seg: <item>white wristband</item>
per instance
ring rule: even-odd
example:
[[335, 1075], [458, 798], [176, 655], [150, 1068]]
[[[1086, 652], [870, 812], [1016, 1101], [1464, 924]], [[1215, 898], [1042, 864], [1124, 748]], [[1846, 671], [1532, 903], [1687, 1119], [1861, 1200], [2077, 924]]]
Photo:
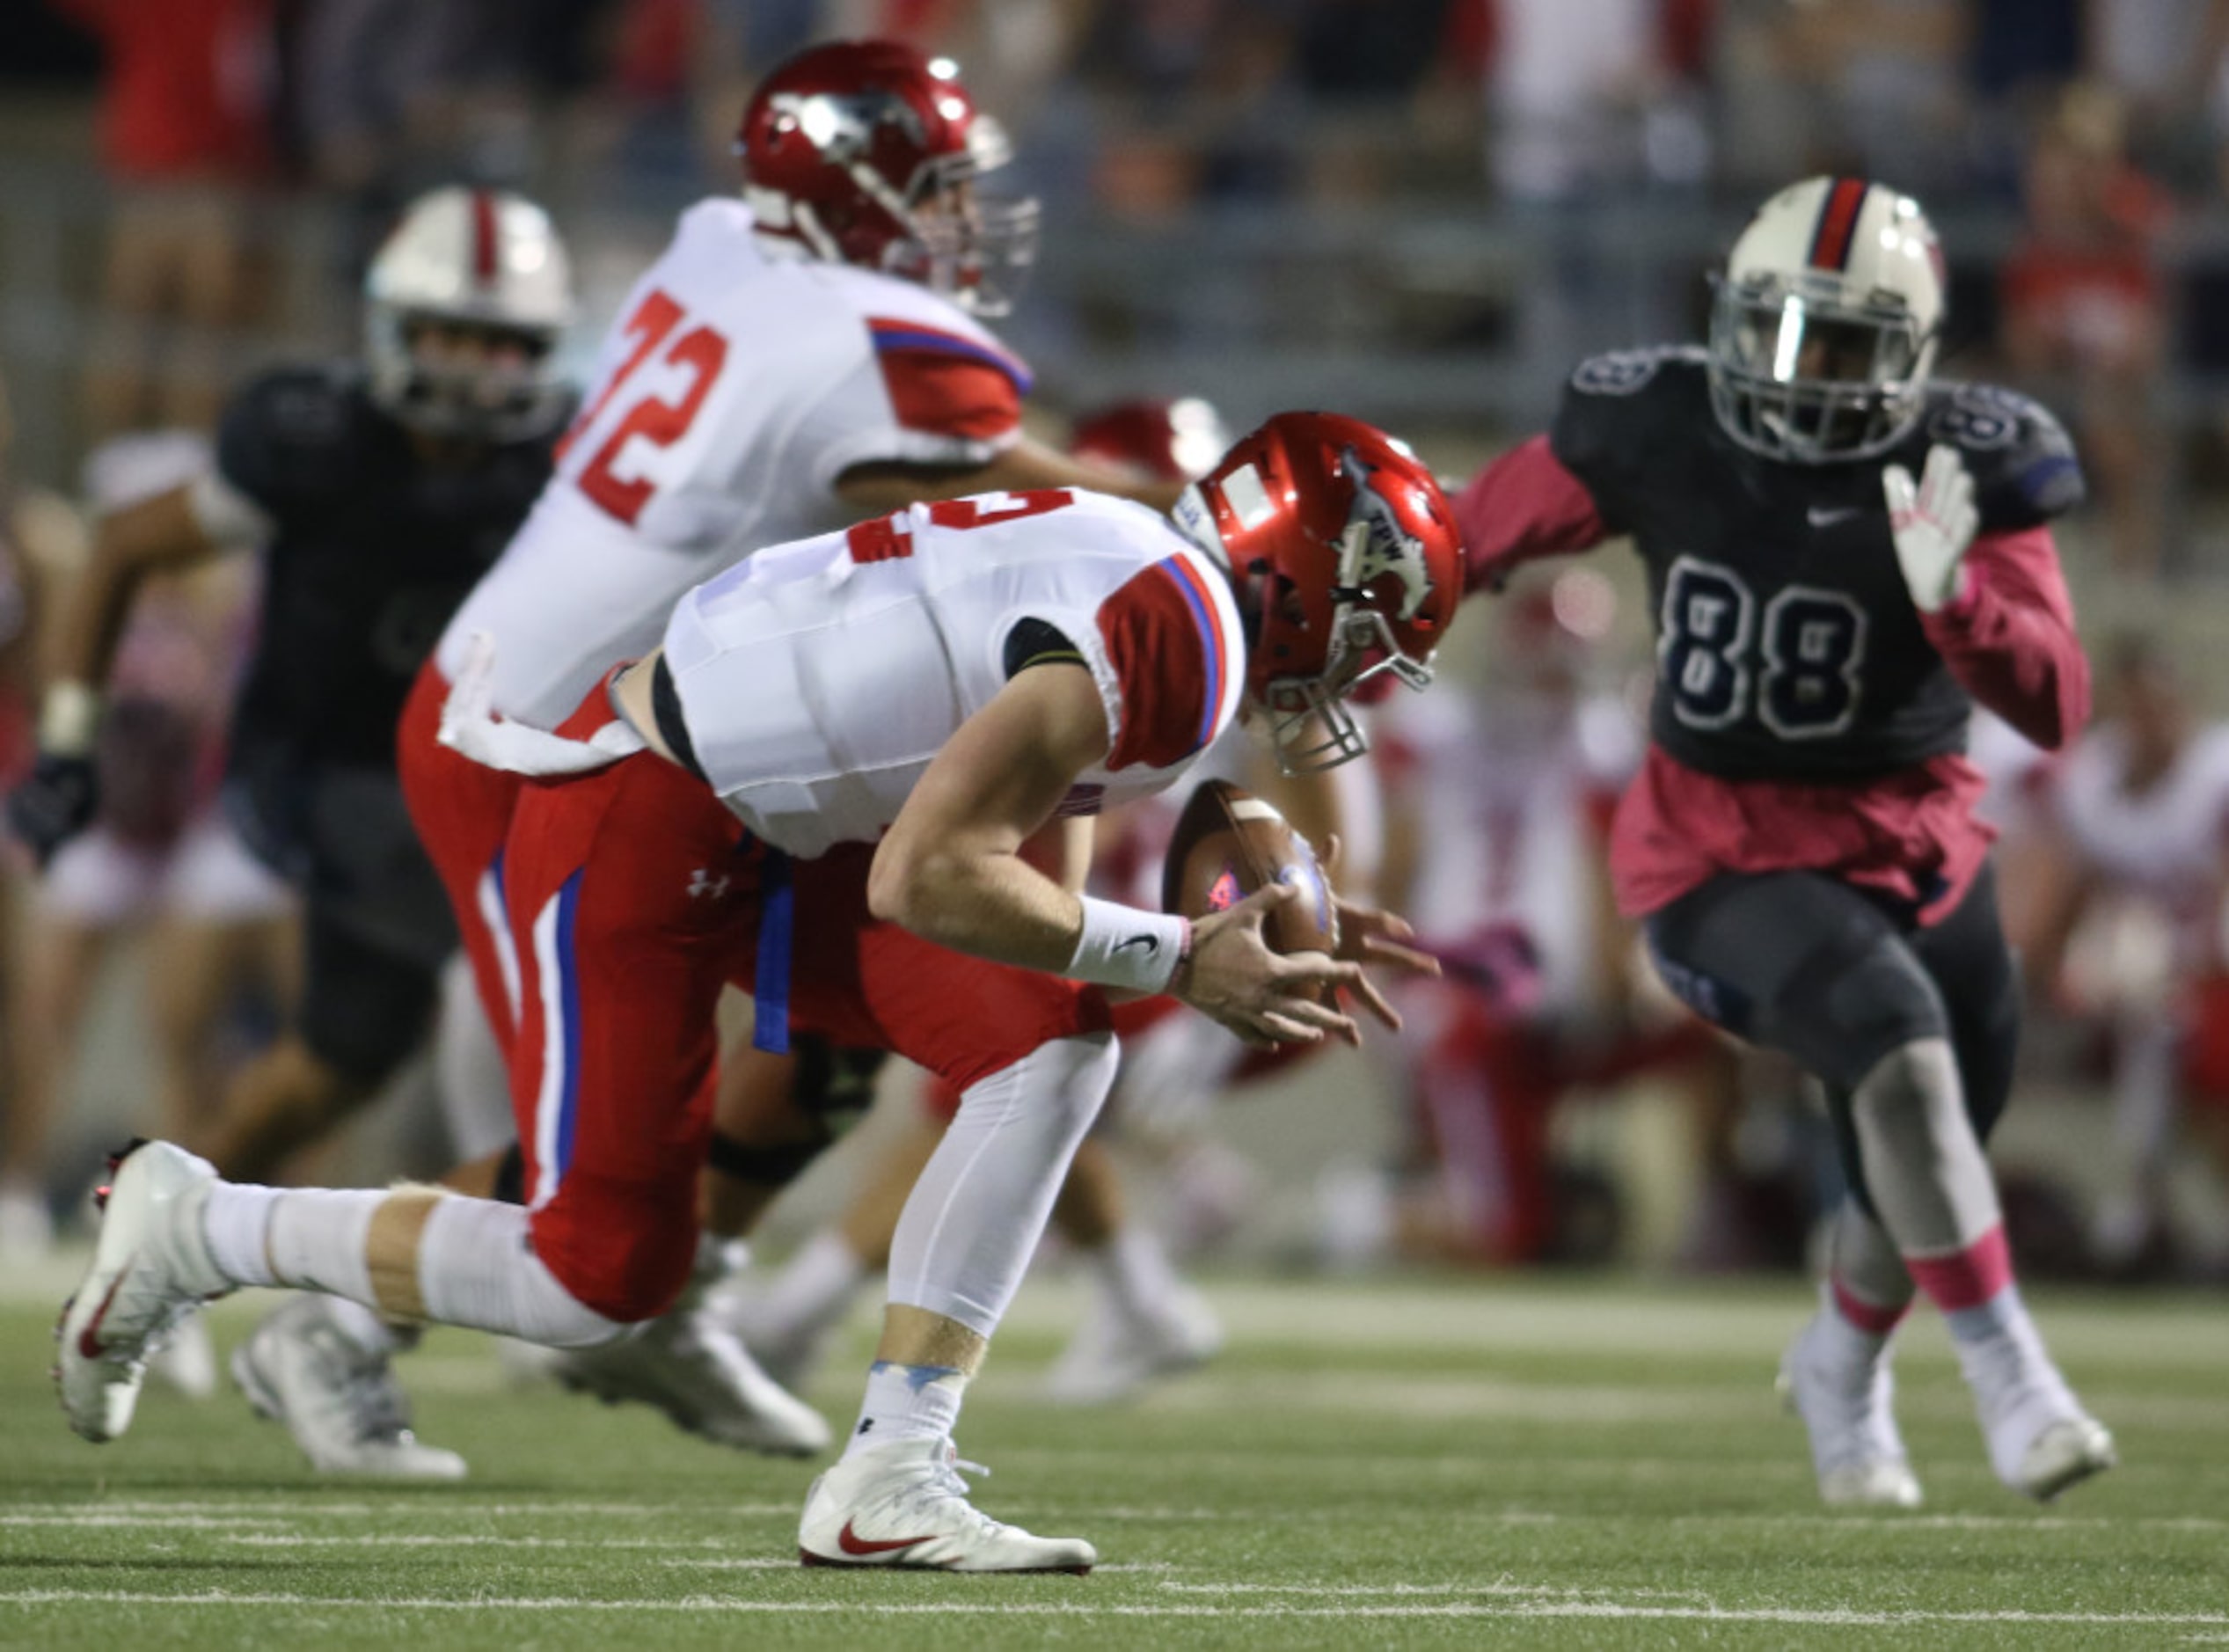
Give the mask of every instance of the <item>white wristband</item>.
[[81, 757], [91, 753], [100, 718], [100, 697], [99, 692], [80, 681], [66, 680], [54, 683], [42, 696], [37, 734], [38, 744], [42, 751], [66, 757]]
[[1087, 895], [1081, 897], [1083, 924], [1076, 951], [1063, 973], [1070, 978], [1151, 994], [1164, 992], [1191, 945], [1191, 923], [1181, 916], [1168, 916]]

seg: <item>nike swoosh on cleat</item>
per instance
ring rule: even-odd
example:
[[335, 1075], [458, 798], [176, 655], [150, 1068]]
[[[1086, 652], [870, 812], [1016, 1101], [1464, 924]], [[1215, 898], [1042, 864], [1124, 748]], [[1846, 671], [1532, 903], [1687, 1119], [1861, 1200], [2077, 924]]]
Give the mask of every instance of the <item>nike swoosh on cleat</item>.
[[105, 1358], [106, 1351], [98, 1339], [97, 1334], [117, 1293], [128, 1274], [128, 1262], [118, 1274], [94, 1312], [81, 1332], [77, 1350], [85, 1359], [97, 1361]]
[[935, 1540], [937, 1534], [918, 1538], [894, 1540], [866, 1540], [857, 1537], [851, 1524], [848, 1520], [839, 1535], [838, 1546], [844, 1553], [856, 1556], [873, 1555], [908, 1548]]

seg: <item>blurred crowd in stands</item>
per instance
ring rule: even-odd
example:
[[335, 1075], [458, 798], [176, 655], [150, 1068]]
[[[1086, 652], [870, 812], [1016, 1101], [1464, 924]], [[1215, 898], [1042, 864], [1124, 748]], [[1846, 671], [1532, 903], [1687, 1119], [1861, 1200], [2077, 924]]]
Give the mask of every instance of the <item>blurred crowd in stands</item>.
[[[161, 447], [99, 445], [133, 432], [204, 432], [245, 365], [267, 359], [281, 290], [290, 281], [342, 291], [396, 206], [420, 188], [459, 178], [523, 187], [547, 200], [592, 267], [595, 226], [725, 186], [735, 113], [757, 74], [800, 45], [833, 33], [898, 34], [949, 54], [1013, 132], [1029, 185], [1047, 199], [1049, 247], [1065, 228], [1136, 230], [1296, 211], [1327, 221], [1480, 224], [1547, 247], [1553, 278], [1514, 296], [1500, 321], [1556, 375], [1590, 348], [1695, 334], [1703, 249], [1766, 191], [1823, 171], [1866, 172], [1912, 191], [1947, 229], [1959, 318], [1946, 369], [2032, 389], [2078, 430], [2101, 559], [2120, 575], [2189, 570], [2181, 543], [2203, 503], [2229, 417], [2173, 387], [2229, 370], [2229, 0], [16, 0], [4, 83], [63, 106], [96, 99], [99, 164], [108, 183], [75, 450], [106, 455], [84, 482], [62, 474], [26, 479], [112, 507], [169, 475]], [[1388, 903], [1464, 910], [1455, 997], [1419, 1009], [1419, 1030], [1390, 1064], [1412, 1145], [1391, 1181], [1378, 1171], [1333, 1179], [1325, 1189], [1327, 1251], [1505, 1263], [1614, 1249], [1617, 1191], [1562, 1160], [1554, 1111], [1572, 1093], [1603, 1095], [1637, 1073], [1685, 1097], [1706, 1193], [1680, 1249], [1698, 1266], [1795, 1265], [1809, 1214], [1823, 1207], [1823, 1125], [1794, 1099], [1794, 1076], [1741, 1064], [1652, 1001], [1622, 932], [1598, 932], [1600, 800], [1633, 737], [1621, 640], [1607, 587], [1545, 584], [1508, 624], [1529, 636], [1469, 639], [1478, 680], [1388, 735]], [[2048, 1189], [2016, 1220], [2059, 1237], [2070, 1268], [2229, 1276], [2229, 1056], [2201, 1037], [2214, 1004], [2227, 1004], [2220, 867], [2187, 867], [2153, 881], [2104, 860], [2058, 817], [2061, 777], [2102, 764], [2130, 793], [2192, 787], [2190, 806], [2229, 829], [2229, 736], [2209, 729], [2176, 663], [2140, 639], [2099, 650], [2110, 720], [2091, 756], [2050, 766], [2007, 751], [1995, 771], [2011, 841], [2008, 906], [2036, 958], [2036, 1071], [2057, 1082], [2115, 1091], [2121, 1122], [2109, 1188], [2079, 1199]], [[150, 924], [176, 954], [155, 972], [150, 1036], [174, 1117], [191, 1115], [227, 1057], [235, 981], [284, 993], [283, 900], [218, 857], [165, 891], [151, 873], [113, 898], [49, 888], [8, 974], [18, 1049], [0, 1136], [0, 1249], [29, 1245], [69, 1186], [44, 1140], [106, 937]], [[181, 722], [143, 732], [144, 829], [113, 822], [117, 854], [179, 859], [206, 816], [208, 743], [219, 727], [242, 599], [237, 588], [179, 595], [139, 651]], [[1670, 243], [1677, 276], [1633, 303], [1589, 304], [1624, 279], [1598, 242], [1604, 214], [1655, 208], [1710, 226]], [[287, 268], [277, 226], [306, 204], [344, 224], [325, 267]], [[2167, 1189], [2187, 1156], [2175, 1143], [2220, 1137], [2195, 1226], [2177, 1239]], [[82, 532], [64, 511], [18, 500], [15, 538], [53, 545]], [[1555, 929], [1569, 954], [1512, 968], [1511, 923]], [[1524, 432], [1480, 413], [1461, 462]], [[1604, 337], [1603, 317], [1645, 316], [1658, 327]], [[33, 555], [14, 645], [21, 682]], [[2200, 500], [2179, 498], [2171, 474], [2195, 474]]]

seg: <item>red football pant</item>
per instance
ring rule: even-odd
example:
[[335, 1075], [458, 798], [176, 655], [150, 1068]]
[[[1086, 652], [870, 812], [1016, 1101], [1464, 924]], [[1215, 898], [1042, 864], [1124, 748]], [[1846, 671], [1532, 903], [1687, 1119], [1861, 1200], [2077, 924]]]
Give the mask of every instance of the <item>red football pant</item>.
[[486, 1019], [508, 1064], [518, 1013], [519, 969], [504, 913], [504, 847], [515, 800], [523, 784], [520, 777], [475, 763], [438, 742], [441, 711], [450, 686], [430, 658], [421, 668], [406, 705], [398, 732], [398, 770], [405, 799], [418, 835], [446, 890]]
[[[699, 780], [664, 759], [645, 753], [584, 776], [523, 787], [503, 850], [504, 891], [523, 992], [511, 1070], [535, 1252], [581, 1302], [613, 1319], [639, 1319], [664, 1311], [686, 1282], [697, 1245], [695, 1181], [707, 1152], [717, 1052], [714, 1007], [729, 981], [756, 993], [764, 1035], [786, 998], [787, 1025], [848, 1044], [891, 1049], [962, 1088], [1002, 1070], [1051, 1039], [1108, 1030], [1104, 996], [1071, 981], [949, 953], [868, 914], [865, 894], [873, 847], [853, 844], [793, 867], [757, 844]], [[563, 731], [581, 738], [610, 717], [599, 687]], [[790, 947], [761, 944], [778, 931], [786, 898]]]

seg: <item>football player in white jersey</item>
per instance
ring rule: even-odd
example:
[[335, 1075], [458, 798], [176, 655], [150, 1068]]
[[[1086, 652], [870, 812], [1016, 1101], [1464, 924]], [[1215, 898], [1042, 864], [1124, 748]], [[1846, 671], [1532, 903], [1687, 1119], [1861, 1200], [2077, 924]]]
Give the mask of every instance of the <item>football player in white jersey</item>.
[[951, 65], [892, 41], [853, 41], [813, 48], [774, 70], [755, 93], [738, 133], [744, 197], [713, 196], [686, 211], [667, 251], [637, 282], [603, 349], [582, 413], [568, 432], [555, 476], [513, 544], [448, 625], [403, 722], [401, 755], [414, 819], [451, 892], [484, 999], [500, 1027], [515, 1020], [515, 967], [488, 916], [500, 910], [501, 844], [515, 782], [447, 753], [435, 738], [440, 707], [477, 632], [497, 639], [492, 704], [498, 713], [549, 727], [564, 718], [613, 660], [647, 651], [683, 591], [755, 547], [802, 538], [924, 499], [1069, 485], [1129, 493], [1164, 508], [1175, 501], [1174, 486], [1126, 486], [1114, 471], [1080, 464], [1020, 434], [1028, 369], [975, 318], [1004, 313], [1034, 252], [1035, 202], [990, 201], [978, 182], [1010, 153], [998, 122], [977, 110]]
[[405, 1317], [472, 1326], [563, 1347], [602, 1344], [665, 1309], [686, 1282], [696, 1246], [692, 1186], [707, 1147], [718, 993], [733, 979], [755, 991], [760, 1042], [779, 1047], [793, 1025], [895, 1049], [964, 1087], [963, 1106], [910, 1197], [894, 1247], [885, 1332], [849, 1451], [809, 1493], [800, 1541], [806, 1562], [999, 1571], [1089, 1569], [1095, 1550], [992, 1522], [970, 1505], [949, 1438], [961, 1400], [1114, 1070], [1107, 992], [1170, 992], [1260, 1042], [1359, 1037], [1323, 990], [1340, 986], [1390, 1018], [1360, 959], [1430, 968], [1400, 945], [1397, 920], [1346, 909], [1339, 958], [1268, 952], [1261, 924], [1285, 885], [1199, 922], [1078, 895], [1089, 811], [1174, 784], [1252, 695], [1289, 770], [1339, 763], [1364, 744], [1344, 697], [1381, 673], [1421, 688], [1458, 595], [1461, 552], [1447, 505], [1426, 469], [1370, 427], [1327, 414], [1283, 414], [1240, 442], [1167, 519], [1105, 496], [1056, 489], [940, 502], [757, 554], [684, 596], [649, 657], [610, 674], [554, 735], [493, 714], [488, 686], [501, 665], [475, 652], [443, 712], [442, 737], [475, 759], [552, 778], [523, 787], [506, 845], [506, 917], [522, 969], [512, 1093], [527, 1162], [525, 1206], [420, 1188], [368, 1193], [239, 1187], [167, 1144], [139, 1145], [121, 1159], [94, 1262], [62, 1323], [59, 1385], [73, 1428], [99, 1441], [128, 1426], [149, 1340], [196, 1299], [249, 1283], [325, 1290]]
[[[2042, 798], [2053, 847], [2028, 957], [2032, 978], [2062, 1003], [2092, 1005], [2114, 1029], [2116, 1179], [2093, 1228], [2100, 1261], [2118, 1270], [2132, 1268], [2167, 1246], [2168, 1195], [2179, 1123], [2211, 1159], [2217, 1177], [2229, 1172], [2229, 723], [2201, 724], [2186, 687], [2155, 640], [2131, 634], [2107, 654], [2103, 682], [2114, 714], [2092, 730], [2047, 777]], [[2069, 961], [2085, 950], [2075, 933], [2092, 917], [2126, 933], [2141, 925], [2160, 939], [2152, 947], [2116, 947], [2105, 968], [2084, 971]], [[2218, 1237], [2201, 1265], [2222, 1261]]]
[[[521, 971], [503, 932], [504, 844], [517, 778], [464, 762], [436, 741], [439, 709], [475, 632], [497, 639], [492, 705], [499, 713], [546, 725], [562, 720], [613, 660], [647, 651], [683, 590], [754, 548], [825, 532], [913, 501], [1004, 489], [1085, 486], [1167, 508], [1179, 490], [1075, 461], [1020, 433], [1029, 371], [977, 319], [1004, 314], [1034, 253], [1036, 203], [991, 200], [981, 183], [1010, 153], [998, 123], [977, 109], [951, 65], [892, 41], [850, 41], [813, 48], [775, 69], [752, 97], [738, 133], [744, 196], [708, 198], [683, 214], [672, 242], [625, 300], [550, 485], [504, 556], [464, 604], [421, 676], [399, 734], [400, 765], [413, 820], [448, 891], [480, 996], [507, 1052]], [[732, 1443], [796, 1450], [812, 1438], [804, 1408], [752, 1380], [741, 1348], [713, 1326], [672, 1323], [652, 1337], [566, 1362], [563, 1379], [610, 1398], [646, 1399], [702, 1433], [713, 1406]], [[725, 1231], [748, 1224], [794, 1161], [718, 1136], [702, 1195]], [[726, 1085], [780, 1093], [793, 1085], [791, 1058], [739, 1049], [723, 1066]], [[515, 1186], [515, 1156], [473, 1189]]]

